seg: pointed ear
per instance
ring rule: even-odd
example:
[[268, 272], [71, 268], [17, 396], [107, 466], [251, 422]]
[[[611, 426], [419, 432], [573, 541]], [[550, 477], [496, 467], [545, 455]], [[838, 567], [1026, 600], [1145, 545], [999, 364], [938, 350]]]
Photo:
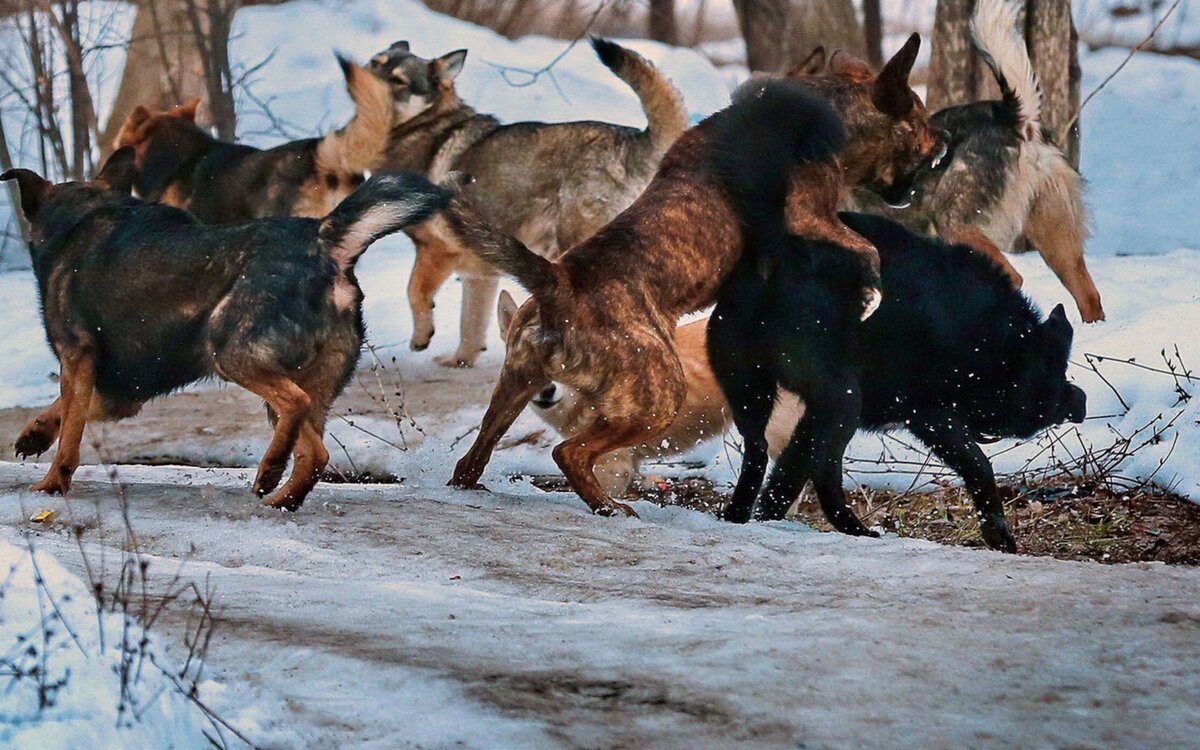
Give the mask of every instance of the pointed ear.
[[909, 86], [908, 79], [920, 49], [920, 35], [913, 32], [902, 48], [890, 59], [876, 79], [873, 95], [873, 102], [879, 110], [895, 118], [907, 116], [914, 104], [914, 96]]
[[410, 47], [408, 42], [404, 40], [400, 40], [393, 43], [388, 49], [403, 52], [410, 52]]
[[865, 81], [870, 79], [872, 74], [868, 65], [862, 60], [838, 48], [834, 51], [828, 62], [829, 72], [840, 77], [846, 78], [856, 83]]
[[787, 77], [801, 77], [817, 75], [823, 72], [826, 66], [826, 52], [823, 45], [818, 45], [803, 61], [793, 68], [787, 73]]
[[1060, 346], [1064, 345], [1068, 353], [1073, 337], [1073, 328], [1067, 317], [1064, 307], [1060, 302], [1052, 311], [1042, 326], [1049, 339]]
[[500, 331], [502, 338], [506, 338], [513, 319], [516, 313], [519, 308], [512, 296], [505, 290], [501, 290], [497, 305], [497, 315]]
[[26, 169], [12, 169], [0, 174], [0, 181], [17, 180], [20, 193], [22, 211], [26, 219], [32, 222], [54, 186], [36, 173]]
[[184, 119], [194, 123], [196, 118], [197, 111], [202, 101], [199, 97], [182, 104], [178, 105], [171, 110], [170, 115]]
[[137, 128], [147, 121], [151, 119], [152, 115], [151, 111], [143, 105], [138, 104], [128, 116], [125, 122], [125, 127], [132, 128]]
[[454, 80], [460, 73], [464, 64], [467, 54], [467, 50], [461, 49], [446, 54], [432, 61], [431, 65], [439, 78], [446, 81]]
[[136, 173], [135, 154], [134, 148], [126, 146], [116, 151], [111, 155], [97, 175], [93, 178], [92, 182], [104, 188], [124, 193], [130, 193]]

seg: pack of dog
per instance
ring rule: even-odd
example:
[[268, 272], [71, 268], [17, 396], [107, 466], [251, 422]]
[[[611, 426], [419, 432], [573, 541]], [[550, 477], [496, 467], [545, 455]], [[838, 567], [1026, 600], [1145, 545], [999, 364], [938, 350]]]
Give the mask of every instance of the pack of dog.
[[[948, 107], [931, 115], [931, 123], [948, 132], [949, 153], [946, 159], [920, 176], [908, 207], [897, 210], [867, 191], [857, 190], [852, 206], [893, 219], [916, 231], [969, 247], [992, 258], [1019, 288], [1023, 279], [1006, 258], [1025, 236], [1070, 293], [1085, 324], [1105, 319], [1100, 295], [1085, 264], [1084, 247], [1087, 236], [1087, 219], [1082, 197], [1082, 179], [1041, 123], [1041, 89], [1016, 24], [1020, 5], [1009, 0], [978, 0], [971, 22], [972, 40], [997, 81], [1003, 98]], [[829, 74], [820, 48], [791, 74], [816, 84]], [[854, 120], [853, 110], [833, 100], [849, 124]], [[844, 59], [830, 61], [829, 69], [844, 64]], [[859, 75], [865, 74], [866, 66], [856, 62]]]
[[[642, 56], [613, 42], [597, 38], [591, 42], [601, 62], [638, 95], [648, 122], [644, 130], [593, 121], [560, 123], [522, 122], [503, 125], [493, 117], [476, 112], [458, 97], [453, 84], [466, 59], [463, 49], [429, 61], [412, 53], [407, 42], [398, 42], [372, 58], [371, 69], [392, 87], [397, 118], [384, 168], [420, 171], [438, 183], [452, 170], [467, 172], [475, 179], [465, 190], [477, 213], [501, 231], [516, 237], [541, 256], [552, 258], [593, 234], [632, 202], [648, 184], [667, 149], [688, 126], [688, 114], [677, 89]], [[416, 351], [427, 348], [434, 333], [432, 313], [435, 293], [452, 273], [458, 273], [464, 285], [458, 350], [435, 360], [446, 366], [471, 366], [485, 346], [488, 319], [496, 301], [497, 272], [462, 247], [439, 219], [408, 231], [416, 246], [416, 260], [407, 291], [415, 329], [409, 346]]]
[[140, 198], [186, 209], [206, 224], [227, 223], [273, 216], [323, 217], [364, 181], [363, 173], [381, 166], [391, 129], [393, 105], [389, 87], [366, 69], [338, 56], [349, 93], [356, 106], [355, 116], [345, 127], [321, 137], [292, 141], [266, 150], [218, 140], [195, 122], [199, 99], [163, 112], [152, 112], [140, 105], [130, 113], [115, 139], [114, 148], [132, 147], [136, 155], [137, 173], [133, 184]]
[[[587, 397], [592, 418], [586, 427], [555, 447], [552, 455], [573, 488], [596, 514], [633, 513], [632, 508], [609, 497], [594, 475], [595, 463], [608, 453], [656, 438], [668, 429], [686, 396], [686, 382], [673, 337], [679, 317], [712, 303], [722, 283], [743, 255], [742, 215], [713, 165], [713, 151], [724, 150], [734, 159], [775, 164], [770, 188], [779, 202], [806, 204], [816, 194], [805, 175], [810, 164], [834, 155], [842, 144], [828, 141], [833, 130], [822, 123], [837, 117], [815, 94], [806, 92], [764, 117], [746, 101], [736, 103], [689, 130], [668, 151], [650, 185], [632, 205], [594, 235], [551, 262], [479, 218], [461, 196], [444, 213], [449, 229], [482, 261], [511, 274], [533, 297], [517, 311], [508, 329], [507, 352], [498, 381], [474, 444], [457, 464], [450, 485], [475, 488], [498, 441], [533, 396], [554, 379]], [[911, 40], [877, 77], [855, 83], [879, 108], [878, 129], [906, 136], [888, 140], [889, 148], [856, 150], [854, 170], [868, 183], [886, 192], [909, 190], [904, 183], [944, 147], [928, 124], [907, 81], [919, 40]], [[859, 315], [868, 314], [879, 298], [874, 247], [833, 220], [825, 223], [867, 273], [854, 295]], [[738, 128], [742, 137], [714, 141], [715, 134], [726, 126]], [[832, 216], [836, 211], [838, 195], [822, 203]], [[840, 166], [825, 178], [840, 185]]]
[[[999, 437], [1024, 437], [1064, 421], [1083, 421], [1086, 398], [1065, 376], [1073, 331], [1060, 305], [1045, 322], [988, 258], [933, 239], [923, 238], [884, 218], [844, 213], [834, 218], [880, 250], [883, 303], [870, 319], [862, 321], [854, 292], [874, 273], [814, 225], [830, 221], [820, 211], [803, 218], [777, 200], [762, 176], [778, 164], [748, 161], [718, 147], [715, 168], [743, 208], [746, 253], [720, 293], [709, 324], [708, 354], [744, 442], [742, 471], [724, 518], [741, 523], [749, 519], [757, 497], [759, 518], [781, 519], [810, 479], [828, 521], [845, 534], [873, 535], [847, 507], [842, 489], [842, 460], [846, 445], [859, 428], [880, 429], [901, 424], [964, 479], [977, 507], [982, 535], [989, 546], [1011, 552], [1017, 548], [1006, 522], [991, 467], [977, 443]], [[779, 388], [800, 396], [804, 412], [759, 498], [767, 463], [766, 431]], [[778, 80], [742, 94], [750, 106], [766, 113], [777, 109], [770, 100], [795, 98], [804, 83]], [[718, 142], [740, 140], [745, 132], [734, 127], [715, 135]], [[837, 132], [843, 125], [833, 116], [822, 123]], [[820, 181], [831, 193], [829, 200], [837, 200], [837, 187]], [[767, 266], [754, 258], [779, 258]], [[836, 158], [828, 154], [825, 161], [836, 169]]]
[[[60, 398], [26, 428], [17, 442], [17, 454], [39, 454], [60, 441], [48, 474], [33, 490], [66, 494], [77, 466], [84, 427], [89, 420], [119, 419], [135, 415], [144, 402], [213, 375], [246, 388], [266, 401], [275, 433], [260, 464], [253, 490], [270, 506], [292, 510], [300, 507], [329, 460], [321, 439], [328, 410], [354, 373], [364, 336], [360, 289], [353, 273], [357, 259], [375, 239], [426, 218], [446, 203], [449, 194], [412, 175], [371, 178], [323, 218], [273, 218], [209, 227], [184, 210], [130, 197], [137, 168], [133, 148], [116, 151], [93, 181], [52, 184], [28, 169], [9, 170], [0, 177], [19, 184], [22, 211], [31, 226], [31, 253], [47, 338], [61, 365]], [[288, 481], [276, 490], [292, 455], [295, 461]]]

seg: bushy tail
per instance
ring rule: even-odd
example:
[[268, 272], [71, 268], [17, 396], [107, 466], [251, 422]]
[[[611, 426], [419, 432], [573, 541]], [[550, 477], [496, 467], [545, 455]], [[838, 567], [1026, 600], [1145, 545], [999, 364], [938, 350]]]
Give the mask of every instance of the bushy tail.
[[362, 253], [376, 240], [406, 227], [426, 220], [449, 203], [452, 193], [431, 183], [422, 175], [412, 172], [393, 175], [378, 175], [372, 177], [339, 204], [319, 225], [318, 239], [321, 246], [343, 269], [352, 267]]
[[711, 117], [712, 139], [711, 158], [714, 169], [731, 194], [744, 223], [753, 231], [775, 231], [783, 227], [783, 216], [791, 175], [797, 164], [827, 161], [835, 157], [844, 145], [846, 134], [840, 118], [822, 96], [807, 87], [799, 80], [778, 79], [752, 82], [736, 92], [733, 105]]
[[511, 276], [536, 299], [544, 309], [551, 305], [551, 296], [558, 286], [560, 275], [560, 267], [535, 253], [517, 239], [496, 229], [479, 216], [459, 190], [444, 213], [444, 218], [449, 228], [457, 237], [462, 245], [484, 262]]
[[602, 63], [633, 90], [640, 100], [648, 121], [646, 133], [650, 141], [656, 158], [661, 158], [676, 140], [689, 126], [688, 114], [681, 94], [663, 74], [640, 54], [600, 37], [591, 37], [591, 43]]
[[1042, 140], [1041, 108], [1041, 91], [1022, 37], [1016, 30], [1020, 4], [1011, 0], [978, 0], [970, 25], [974, 44], [997, 79], [1005, 103], [1012, 113], [1018, 125], [1018, 131], [1024, 141], [1030, 142]]
[[377, 168], [382, 164], [390, 137], [394, 107], [389, 85], [366, 69], [339, 55], [338, 60], [345, 78], [348, 92], [356, 107], [354, 118], [344, 127], [325, 136], [318, 146], [316, 156], [317, 169], [323, 173], [348, 174], [360, 173]]

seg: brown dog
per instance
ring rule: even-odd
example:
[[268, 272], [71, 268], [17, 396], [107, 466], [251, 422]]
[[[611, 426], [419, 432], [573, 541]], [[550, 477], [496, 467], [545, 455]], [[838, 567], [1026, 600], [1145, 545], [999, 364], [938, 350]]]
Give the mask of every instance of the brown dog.
[[[599, 458], [593, 472], [601, 484], [612, 497], [635, 497], [641, 461], [676, 456], [693, 448], [699, 443], [721, 436], [731, 423], [729, 406], [713, 374], [706, 349], [708, 317], [677, 327], [674, 338], [676, 351], [682, 365], [686, 387], [686, 394], [677, 414], [666, 431], [654, 439], [612, 452]], [[536, 414], [564, 437], [580, 434], [593, 423], [595, 413], [594, 406], [584, 394], [559, 382], [551, 382], [537, 393], [530, 402]], [[771, 457], [775, 457], [787, 442], [800, 416], [801, 404], [794, 395], [781, 392], [766, 433]], [[501, 335], [506, 338], [519, 306], [506, 291], [501, 291], [497, 309]]]
[[[516, 237], [543, 256], [553, 257], [589, 236], [628, 206], [649, 183], [664, 153], [688, 125], [688, 115], [679, 92], [650, 62], [635, 52], [605, 39], [591, 40], [599, 60], [638, 95], [648, 120], [645, 130], [594, 121], [557, 123], [519, 122], [502, 125], [494, 117], [476, 112], [458, 98], [453, 81], [464, 63], [466, 51], [453, 52], [431, 61], [412, 54], [406, 42], [398, 42], [372, 59], [372, 70], [391, 84], [397, 112], [386, 168], [424, 170], [433, 182], [442, 181], [449, 170], [468, 172], [475, 180], [466, 190], [473, 206], [490, 224]], [[414, 327], [410, 347], [419, 351], [427, 348], [434, 333], [432, 313], [435, 293], [453, 272], [464, 282], [458, 350], [435, 360], [445, 366], [471, 366], [484, 347], [489, 316], [494, 304], [499, 275], [459, 245], [438, 219], [409, 231], [417, 250], [408, 292]]]
[[[742, 256], [744, 216], [712, 158], [716, 142], [747, 156], [748, 163], [770, 163], [771, 171], [762, 175], [779, 211], [795, 187], [809, 187], [807, 162], [829, 163], [843, 146], [844, 132], [836, 115], [822, 99], [800, 86], [782, 81], [770, 83], [685, 133], [667, 153], [653, 181], [634, 203], [600, 231], [552, 263], [477, 219], [460, 199], [444, 214], [460, 241], [481, 259], [514, 276], [534, 296], [514, 316], [509, 330], [505, 363], [477, 438], [468, 453], [458, 462], [450, 485], [475, 488], [497, 442], [532, 397], [553, 379], [585, 394], [596, 416], [587, 428], [556, 446], [552, 455], [572, 487], [596, 514], [633, 513], [632, 508], [609, 497], [592, 472], [598, 459], [605, 454], [654, 439], [668, 429], [688, 393], [684, 369], [675, 349], [674, 333], [679, 317], [712, 303], [722, 283]], [[880, 177], [872, 184], [890, 191], [910, 176], [942, 146], [927, 128], [904, 128], [910, 137], [900, 145], [912, 163], [902, 170], [863, 164], [860, 172]], [[906, 117], [917, 99], [906, 83], [911, 56], [885, 69], [877, 83], [881, 102], [909, 101]], [[821, 181], [835, 191], [818, 204], [828, 209], [830, 230], [877, 270], [875, 249], [836, 220], [838, 179]], [[896, 164], [895, 154], [874, 149], [876, 161]], [[867, 306], [879, 299], [877, 287], [861, 290]]]
[[187, 209], [206, 224], [219, 224], [274, 216], [323, 217], [363, 182], [363, 172], [378, 167], [384, 156], [392, 122], [392, 101], [389, 87], [366, 69], [339, 57], [349, 93], [356, 106], [356, 115], [346, 127], [319, 138], [297, 140], [264, 150], [218, 140], [194, 123], [199, 99], [165, 112], [151, 112], [140, 105], [129, 115], [115, 139], [115, 149], [133, 146], [137, 159], [136, 192], [143, 199]]

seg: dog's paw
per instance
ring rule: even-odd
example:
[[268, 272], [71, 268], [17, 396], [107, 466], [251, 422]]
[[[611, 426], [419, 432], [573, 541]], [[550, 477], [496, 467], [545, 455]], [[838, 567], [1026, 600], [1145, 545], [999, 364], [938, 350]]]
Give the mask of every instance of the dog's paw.
[[56, 494], [65, 496], [70, 490], [72, 483], [71, 472], [57, 467], [52, 467], [45, 477], [30, 488], [32, 492], [41, 492], [52, 495]]
[[279, 484], [286, 469], [286, 462], [279, 464], [260, 468], [252, 488], [255, 495], [261, 498], [272, 492]]
[[286, 484], [283, 489], [263, 499], [263, 504], [268, 507], [291, 512], [297, 511], [304, 504], [305, 494], [291, 490]]
[[488, 488], [480, 482], [472, 480], [461, 480], [457, 478], [452, 478], [446, 485], [458, 489], [491, 492]]
[[732, 503], [723, 510], [721, 516], [722, 520], [732, 523], [741, 524], [748, 523], [751, 518], [753, 507], [735, 507]]
[[473, 368], [477, 355], [468, 357], [459, 353], [447, 355], [439, 355], [433, 359], [439, 366], [450, 368]]
[[985, 516], [980, 519], [980, 532], [986, 545], [991, 549], [1008, 553], [1015, 553], [1017, 549], [1017, 544], [1008, 527], [1006, 520], [1002, 515], [997, 517]]
[[862, 290], [862, 299], [863, 309], [860, 315], [860, 321], [865, 321], [873, 315], [881, 304], [883, 297], [881, 290], [876, 287], [867, 287]]
[[40, 433], [23, 433], [18, 438], [15, 444], [15, 455], [22, 459], [39, 456], [47, 451], [53, 445], [53, 438]]
[[595, 515], [608, 517], [622, 514], [627, 517], [639, 517], [636, 511], [629, 505], [610, 499], [608, 502], [593, 509]]
[[433, 328], [429, 328], [428, 330], [414, 333], [410, 340], [409, 345], [410, 350], [415, 351], [423, 351], [427, 349], [430, 344], [435, 332]]

